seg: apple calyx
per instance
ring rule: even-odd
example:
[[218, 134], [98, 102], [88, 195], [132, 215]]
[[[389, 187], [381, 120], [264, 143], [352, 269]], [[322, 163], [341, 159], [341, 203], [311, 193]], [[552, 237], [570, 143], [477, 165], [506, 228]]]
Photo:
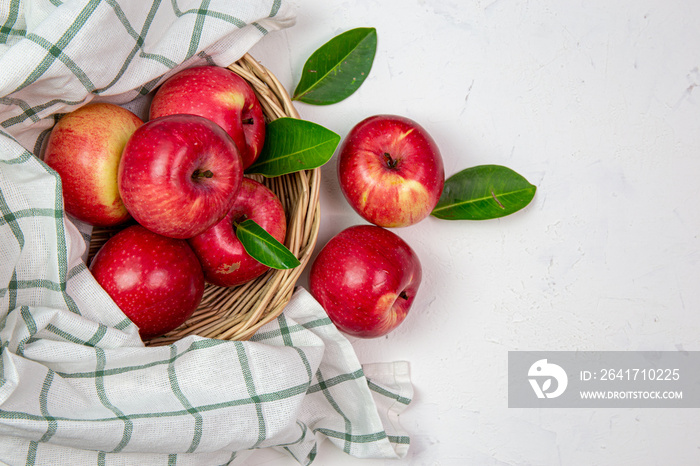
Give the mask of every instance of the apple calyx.
[[396, 169], [400, 160], [401, 159], [395, 159], [387, 152], [386, 151], [383, 155], [387, 166], [389, 169]]
[[207, 170], [201, 171], [200, 169], [196, 169], [192, 174], [191, 177], [193, 180], [197, 180], [203, 178], [212, 178], [214, 175], [212, 171], [211, 170]]
[[242, 124], [246, 125], [250, 125], [254, 124], [254, 118], [250, 117], [252, 118], [247, 118], [242, 120]]
[[401, 293], [397, 296], [400, 298], [406, 300], [410, 299], [409, 298], [406, 292], [407, 291], [401, 291]]

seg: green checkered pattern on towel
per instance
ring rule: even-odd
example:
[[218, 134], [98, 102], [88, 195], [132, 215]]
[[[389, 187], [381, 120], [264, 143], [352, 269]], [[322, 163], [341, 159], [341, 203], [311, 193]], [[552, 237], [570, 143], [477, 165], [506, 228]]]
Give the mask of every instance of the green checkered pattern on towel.
[[144, 347], [137, 330], [93, 279], [84, 262], [90, 228], [64, 216], [60, 178], [40, 160], [41, 143], [59, 116], [94, 99], [143, 108], [148, 94], [166, 77], [184, 67], [207, 63], [223, 65], [232, 63], [269, 32], [293, 25], [295, 12], [282, 0], [170, 2], [68, 1], [10, 1], [0, 4], [0, 462], [11, 464], [236, 464], [249, 450], [269, 447], [283, 450], [303, 465], [314, 461], [319, 439], [326, 438], [348, 454], [359, 457], [392, 458], [405, 456], [410, 440], [397, 421], [413, 396], [406, 362], [360, 366], [350, 343], [334, 327], [316, 301], [304, 290], [299, 288], [283, 314], [245, 343], [189, 337], [167, 347]]

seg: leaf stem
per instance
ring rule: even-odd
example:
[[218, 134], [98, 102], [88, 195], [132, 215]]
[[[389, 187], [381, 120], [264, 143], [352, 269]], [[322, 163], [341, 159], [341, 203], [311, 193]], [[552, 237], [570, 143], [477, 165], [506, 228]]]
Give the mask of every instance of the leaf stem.
[[244, 214], [238, 217], [237, 217], [232, 220], [232, 225], [234, 232], [235, 232], [240, 225], [242, 223], [248, 219], [247, 215]]

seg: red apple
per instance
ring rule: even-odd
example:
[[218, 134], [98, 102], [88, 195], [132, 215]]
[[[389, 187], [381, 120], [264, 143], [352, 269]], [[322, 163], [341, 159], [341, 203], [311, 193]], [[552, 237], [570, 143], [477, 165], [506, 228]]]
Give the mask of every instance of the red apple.
[[117, 105], [106, 103], [90, 103], [63, 116], [55, 125], [48, 138], [43, 160], [60, 175], [61, 179], [65, 211], [77, 219], [95, 226], [110, 226], [122, 223], [130, 218], [118, 192], [117, 181], [117, 172], [123, 148], [131, 135], [143, 122], [135, 114]]
[[334, 324], [342, 331], [350, 335], [365, 338], [378, 337], [386, 334], [403, 322], [413, 303], [421, 281], [422, 271], [418, 257], [408, 244], [392, 231], [373, 225], [356, 225], [341, 231], [324, 246], [312, 264], [309, 277], [310, 292], [323, 307]]
[[139, 225], [133, 225], [117, 233], [102, 246], [90, 264], [90, 270], [97, 281], [132, 322], [139, 327], [141, 337], [145, 340], [161, 335], [178, 327], [190, 317], [201, 301], [204, 289], [204, 279], [202, 270], [197, 258], [185, 240], [170, 238], [154, 233]]
[[275, 193], [262, 184], [245, 177], [232, 208], [224, 219], [204, 232], [188, 240], [203, 267], [206, 281], [219, 286], [233, 286], [242, 284], [258, 277], [269, 269], [248, 254], [236, 234], [236, 224], [246, 219], [252, 219], [278, 241], [284, 242], [286, 231], [286, 218], [283, 206]]
[[339, 152], [338, 173], [341, 190], [352, 207], [367, 221], [383, 227], [402, 227], [414, 224], [427, 217], [437, 204], [443, 189], [445, 176], [441, 154], [435, 142], [421, 125], [405, 117], [390, 115], [376, 115], [362, 121], [353, 127], [342, 143]]
[[137, 222], [154, 232], [170, 237], [183, 239], [195, 236], [216, 223], [230, 210], [243, 178], [242, 163], [237, 147], [228, 135], [216, 124], [202, 117], [194, 115], [170, 115], [149, 121], [136, 130], [125, 146], [118, 172], [118, 187], [125, 206]]
[[172, 114], [196, 114], [207, 118], [219, 124], [232, 138], [240, 150], [244, 168], [250, 166], [259, 155], [263, 145], [265, 136], [265, 123], [262, 108], [251, 86], [242, 78], [228, 69], [216, 66], [201, 66], [182, 70], [165, 81], [157, 90], [150, 106], [150, 119]]

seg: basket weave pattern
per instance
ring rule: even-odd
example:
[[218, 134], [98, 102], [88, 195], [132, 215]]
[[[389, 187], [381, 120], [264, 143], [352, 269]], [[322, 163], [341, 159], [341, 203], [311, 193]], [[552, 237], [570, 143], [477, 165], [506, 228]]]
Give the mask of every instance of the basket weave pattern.
[[[302, 262], [297, 268], [285, 270], [271, 269], [253, 281], [234, 287], [220, 287], [206, 283], [203, 298], [198, 308], [186, 323], [165, 335], [146, 342], [150, 346], [169, 344], [186, 336], [195, 334], [203, 337], [230, 340], [247, 340], [263, 325], [278, 317], [291, 298], [297, 281], [313, 252], [318, 235], [320, 220], [319, 200], [320, 184], [320, 168], [272, 178], [250, 176], [269, 187], [280, 199], [287, 215], [287, 232], [285, 246]], [[300, 118], [289, 95], [277, 78], [251, 56], [247, 54], [228, 68], [246, 80], [253, 88], [261, 104], [267, 122], [282, 117]], [[115, 231], [114, 229], [94, 229], [90, 246], [91, 257]]]

